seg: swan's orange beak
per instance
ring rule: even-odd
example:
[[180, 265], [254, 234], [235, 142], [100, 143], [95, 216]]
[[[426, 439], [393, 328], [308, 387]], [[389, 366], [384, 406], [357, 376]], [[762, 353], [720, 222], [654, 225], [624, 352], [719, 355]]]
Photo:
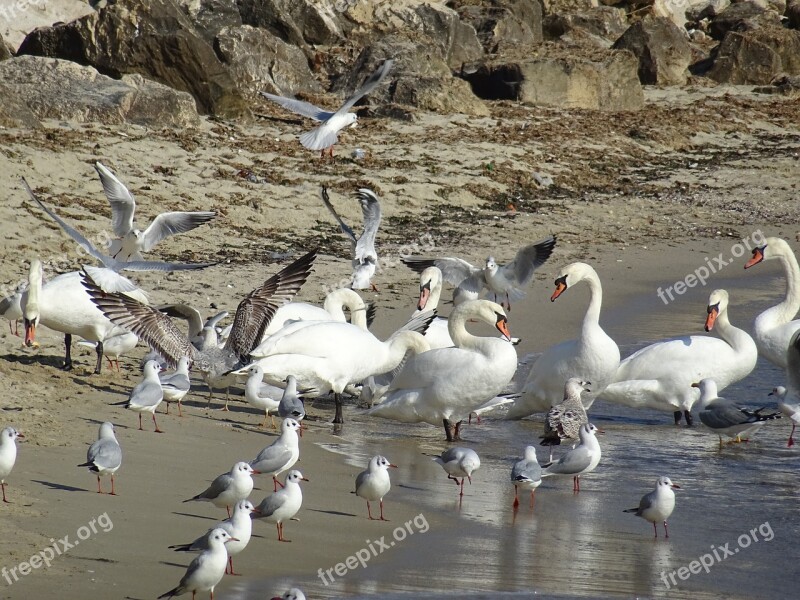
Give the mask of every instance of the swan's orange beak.
[[38, 345], [35, 341], [35, 333], [36, 327], [35, 322], [31, 320], [25, 319], [24, 322], [25, 334], [24, 341], [24, 345], [28, 347], [37, 347]]
[[554, 302], [567, 288], [565, 278], [562, 277], [556, 280], [555, 283], [556, 288], [551, 296], [551, 302]]
[[430, 284], [426, 283], [425, 285], [420, 287], [420, 292], [417, 309], [421, 311], [424, 310], [428, 300], [430, 296]]
[[705, 324], [705, 331], [710, 332], [713, 328], [719, 312], [719, 305], [714, 305], [707, 308], [708, 315]]
[[496, 327], [505, 338], [507, 341], [511, 341], [511, 336], [509, 328], [508, 329], [507, 318], [503, 315], [498, 315], [496, 323]]
[[750, 258], [743, 268], [747, 269], [759, 263], [764, 260], [763, 248], [755, 247], [752, 252], [752, 258]]

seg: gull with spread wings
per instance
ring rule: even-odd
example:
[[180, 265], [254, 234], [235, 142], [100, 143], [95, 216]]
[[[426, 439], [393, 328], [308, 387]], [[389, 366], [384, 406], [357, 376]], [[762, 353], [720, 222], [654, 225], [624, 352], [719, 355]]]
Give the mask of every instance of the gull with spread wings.
[[384, 62], [346, 102], [336, 112], [328, 112], [310, 103], [299, 100], [261, 92], [262, 96], [297, 114], [322, 122], [318, 127], [301, 135], [299, 139], [302, 145], [308, 149], [321, 151], [321, 156], [325, 156], [325, 150], [329, 149], [330, 156], [333, 157], [333, 147], [337, 142], [339, 132], [347, 126], [355, 126], [357, 122], [357, 115], [348, 111], [362, 98], [368, 94], [379, 85], [391, 69], [394, 61], [390, 59]]
[[511, 301], [518, 301], [525, 296], [525, 289], [531, 281], [534, 273], [551, 255], [556, 243], [556, 237], [552, 235], [545, 239], [520, 249], [513, 260], [505, 265], [499, 265], [492, 256], [488, 258], [484, 267], [477, 267], [460, 258], [437, 258], [433, 259], [408, 257], [401, 260], [405, 265], [419, 273], [432, 266], [439, 267], [445, 280], [457, 286], [453, 298], [455, 304], [471, 299], [477, 299], [483, 289], [488, 289], [494, 296], [494, 300], [498, 302], [498, 296], [505, 296], [505, 304], [499, 303], [509, 310]]
[[157, 215], [143, 232], [134, 226], [136, 204], [133, 196], [124, 184], [107, 168], [98, 161], [94, 166], [100, 177], [104, 192], [111, 206], [112, 212], [112, 228], [118, 239], [113, 240], [109, 248], [109, 254], [118, 261], [143, 261], [141, 253], [149, 251], [161, 241], [172, 235], [189, 231], [211, 220], [217, 215], [213, 212], [168, 212]]
[[375, 248], [375, 242], [381, 219], [381, 208], [378, 198], [375, 193], [365, 188], [358, 189], [355, 195], [360, 204], [364, 222], [364, 229], [361, 235], [357, 237], [352, 229], [343, 221], [334, 208], [330, 201], [327, 188], [323, 186], [321, 190], [322, 201], [331, 213], [340, 226], [341, 232], [351, 240], [353, 259], [353, 277], [351, 287], [355, 289], [365, 289], [370, 288], [374, 291], [378, 291], [375, 285], [371, 281], [377, 266], [378, 258]]

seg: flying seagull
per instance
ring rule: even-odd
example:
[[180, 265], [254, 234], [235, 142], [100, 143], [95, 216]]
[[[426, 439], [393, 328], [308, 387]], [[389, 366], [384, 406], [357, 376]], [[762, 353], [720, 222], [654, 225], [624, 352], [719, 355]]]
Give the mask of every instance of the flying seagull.
[[364, 223], [364, 229], [361, 235], [357, 237], [351, 228], [345, 224], [334, 208], [330, 201], [327, 188], [323, 186], [321, 190], [322, 201], [338, 223], [343, 234], [351, 240], [353, 259], [353, 277], [351, 287], [355, 289], [365, 289], [370, 288], [374, 291], [378, 291], [371, 279], [375, 272], [378, 259], [375, 247], [375, 241], [381, 218], [381, 208], [378, 198], [375, 193], [365, 188], [358, 189], [355, 195], [361, 206]]
[[112, 228], [117, 238], [110, 243], [109, 254], [118, 261], [143, 260], [141, 253], [149, 251], [161, 241], [172, 235], [189, 231], [211, 220], [217, 215], [213, 212], [167, 212], [158, 215], [143, 232], [134, 226], [136, 205], [134, 197], [123, 183], [101, 163], [97, 161], [95, 168], [99, 174], [104, 191], [112, 210]]
[[260, 92], [262, 96], [297, 114], [322, 122], [318, 127], [301, 135], [300, 140], [301, 144], [308, 149], [321, 151], [321, 156], [324, 157], [326, 149], [329, 149], [330, 156], [333, 157], [333, 147], [337, 142], [338, 132], [348, 126], [355, 126], [357, 121], [357, 115], [349, 111], [359, 100], [377, 87], [390, 71], [394, 61], [390, 59], [384, 62], [346, 102], [335, 112], [328, 112], [310, 103], [295, 99], [275, 95], [264, 92]]

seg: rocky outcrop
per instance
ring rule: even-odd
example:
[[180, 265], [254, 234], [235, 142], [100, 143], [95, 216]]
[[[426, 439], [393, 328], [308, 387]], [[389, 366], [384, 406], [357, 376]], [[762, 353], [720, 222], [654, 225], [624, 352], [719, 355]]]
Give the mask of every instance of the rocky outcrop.
[[343, 39], [348, 28], [346, 21], [341, 18], [342, 0], [236, 0], [243, 24], [265, 28], [284, 40], [299, 47], [305, 47], [309, 44], [316, 45], [328, 45], [337, 43]]
[[95, 13], [68, 23], [35, 30], [25, 39], [18, 53], [66, 59], [80, 64], [92, 66], [102, 73], [117, 78], [125, 74], [140, 74], [180, 91], [189, 92], [196, 100], [202, 112], [228, 116], [243, 116], [249, 114], [249, 107], [229, 72], [184, 12], [171, 0], [150, 0], [144, 3], [133, 0], [121, 0]]
[[0, 127], [19, 127], [34, 128], [40, 125], [39, 121], [36, 116], [27, 106], [12, 87], [6, 85], [0, 81], [0, 96], [3, 100], [0, 104]]
[[0, 63], [0, 80], [16, 99], [23, 104], [39, 119], [59, 119], [78, 122], [97, 122], [113, 124], [129, 122], [153, 126], [165, 126], [184, 127], [196, 125], [199, 121], [194, 101], [188, 93], [178, 92], [158, 83], [145, 79], [138, 75], [125, 76], [120, 80], [113, 79], [97, 72], [94, 68], [59, 59], [30, 56], [22, 56]]
[[6, 44], [1, 34], [0, 36], [0, 61], [10, 59], [12, 56], [11, 52], [9, 48]]
[[617, 41], [613, 47], [617, 49], [631, 51], [638, 59], [638, 76], [642, 84], [657, 85], [683, 85], [688, 77], [688, 67], [692, 60], [692, 51], [684, 32], [668, 19], [664, 17], [654, 17], [648, 16], [632, 25]]
[[548, 15], [544, 20], [543, 28], [546, 39], [554, 40], [580, 32], [585, 33], [605, 41], [601, 45], [609, 46], [623, 34], [628, 27], [624, 12], [614, 7], [602, 6], [578, 13], [563, 13]]
[[595, 61], [576, 57], [542, 58], [510, 62], [488, 62], [467, 77], [474, 92], [480, 97], [488, 99], [509, 99], [535, 105], [545, 105], [566, 108], [582, 108], [609, 111], [630, 111], [642, 108], [644, 101], [642, 89], [637, 76], [638, 61], [629, 51], [614, 51], [608, 53], [603, 61]]
[[458, 8], [458, 14], [463, 21], [470, 23], [475, 30], [485, 51], [490, 54], [502, 53], [510, 49], [515, 51], [541, 44], [543, 40], [542, 24], [543, 20], [541, 3], [536, 0], [491, 0], [474, 4], [467, 4]]
[[741, 31], [767, 26], [781, 26], [780, 18], [777, 13], [769, 11], [753, 2], [743, 1], [729, 6], [712, 18], [709, 25], [709, 32], [712, 38], [722, 41], [727, 32], [732, 30]]
[[713, 65], [708, 74], [710, 78], [721, 83], [738, 84], [768, 84], [778, 75], [800, 75], [800, 31], [778, 27], [767, 27], [743, 32], [729, 31], [717, 50]]
[[785, 14], [787, 18], [788, 25], [792, 28], [796, 29], [800, 29], [800, 0], [790, 0], [786, 8]]

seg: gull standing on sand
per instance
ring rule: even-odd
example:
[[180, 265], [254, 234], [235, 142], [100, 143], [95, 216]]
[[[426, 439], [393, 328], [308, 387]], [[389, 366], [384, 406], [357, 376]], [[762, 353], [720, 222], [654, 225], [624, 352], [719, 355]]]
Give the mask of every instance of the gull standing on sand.
[[291, 588], [281, 596], [277, 597], [274, 597], [270, 600], [306, 600], [306, 596], [300, 589], [296, 588]]
[[165, 315], [154, 308], [121, 294], [104, 292], [88, 273], [84, 276], [83, 283], [94, 303], [113, 322], [135, 333], [168, 361], [172, 365], [176, 365], [181, 357], [188, 356], [194, 367], [198, 369], [211, 390], [215, 384], [229, 385], [232, 378], [230, 374], [233, 369], [245, 364], [251, 352], [260, 341], [264, 330], [280, 306], [294, 297], [309, 275], [316, 255], [316, 249], [302, 256], [265, 281], [262, 285], [250, 292], [238, 305], [231, 332], [223, 348], [212, 347], [201, 350], [196, 349], [179, 328]]
[[560, 403], [553, 406], [546, 414], [544, 434], [539, 445], [550, 446], [550, 457], [548, 461], [552, 462], [552, 449], [554, 445], [560, 445], [562, 440], [574, 440], [579, 438], [580, 427], [588, 422], [588, 417], [581, 398], [582, 391], [590, 392], [589, 386], [590, 382], [583, 381], [579, 378], [573, 377], [566, 381], [564, 392], [564, 400]]
[[301, 427], [298, 421], [287, 417], [281, 424], [281, 435], [270, 445], [261, 450], [255, 459], [250, 461], [250, 465], [260, 473], [272, 476], [274, 484], [274, 492], [280, 484], [277, 478], [279, 474], [291, 468], [299, 458], [299, 445], [298, 432]]
[[24, 436], [12, 427], [5, 427], [0, 434], [0, 487], [2, 490], [2, 498], [3, 502], [9, 502], [6, 497], [5, 490], [6, 485], [5, 479], [11, 473], [16, 461], [17, 454], [16, 439], [24, 439]]
[[515, 497], [513, 505], [516, 509], [519, 505], [518, 493], [520, 488], [530, 491], [530, 507], [533, 508], [534, 502], [534, 495], [535, 489], [542, 483], [542, 470], [537, 460], [536, 449], [534, 446], [527, 446], [524, 453], [524, 457], [513, 465], [511, 472], [511, 481], [515, 487]]
[[220, 528], [232, 535], [232, 540], [226, 544], [228, 556], [228, 567], [226, 567], [225, 574], [238, 575], [234, 572], [232, 558], [246, 548], [252, 535], [252, 521], [250, 514], [257, 511], [250, 501], [245, 499], [237, 502], [234, 507], [232, 516], [209, 529], [207, 533], [190, 543], [168, 546], [171, 550], [188, 552], [208, 550], [210, 546], [209, 541], [214, 530]]
[[601, 457], [601, 449], [595, 434], [602, 433], [594, 424], [588, 423], [581, 426], [579, 431], [580, 443], [561, 457], [557, 462], [546, 465], [542, 471], [542, 477], [557, 475], [573, 475], [573, 493], [580, 493], [580, 475], [593, 471], [599, 464]]
[[381, 208], [377, 195], [371, 190], [363, 188], [356, 191], [355, 195], [361, 207], [364, 224], [363, 233], [357, 237], [351, 228], [346, 225], [333, 206], [330, 201], [327, 188], [323, 186], [321, 190], [322, 201], [338, 223], [342, 233], [350, 239], [351, 245], [353, 271], [351, 287], [355, 289], [371, 289], [377, 293], [378, 289], [371, 280], [377, 268], [378, 258], [375, 246], [375, 242], [381, 219]]
[[177, 368], [174, 372], [160, 373], [159, 378], [163, 393], [163, 399], [167, 404], [167, 414], [169, 414], [169, 404], [172, 402], [177, 402], [180, 417], [182, 413], [181, 401], [190, 390], [191, 384], [189, 376], [189, 369], [191, 361], [189, 357], [184, 356], [179, 359]]
[[367, 470], [360, 472], [356, 478], [354, 494], [366, 500], [368, 509], [368, 519], [373, 520], [371, 514], [370, 501], [379, 501], [380, 505], [380, 515], [379, 520], [385, 520], [383, 512], [383, 498], [389, 491], [391, 487], [391, 483], [388, 470], [390, 468], [397, 468], [397, 465], [392, 464], [384, 457], [379, 455], [372, 458], [369, 463]]
[[[252, 406], [265, 412], [265, 417], [261, 427], [265, 427], [270, 414], [278, 409], [280, 402], [279, 396], [283, 396], [284, 390], [272, 385], [263, 382], [264, 370], [259, 364], [253, 364], [247, 369], [248, 377], [245, 386], [245, 401]], [[272, 420], [272, 429], [276, 428], [273, 415]]]
[[[718, 390], [716, 382], [710, 378], [705, 378], [696, 383], [692, 383], [692, 387], [700, 388], [699, 411], [700, 421], [707, 427], [719, 436], [720, 448], [723, 444], [722, 435], [734, 438], [734, 442], [738, 443], [742, 441], [742, 436], [749, 436], [759, 429], [766, 421], [781, 418], [781, 413], [761, 414], [767, 407], [752, 410], [726, 399], [718, 398]], [[749, 441], [746, 437], [743, 441]]]
[[627, 509], [622, 512], [632, 513], [652, 523], [654, 528], [655, 537], [657, 538], [657, 522], [663, 522], [665, 534], [665, 539], [669, 537], [668, 533], [667, 520], [674, 510], [675, 504], [675, 495], [672, 488], [680, 489], [680, 486], [672, 482], [669, 477], [660, 477], [656, 482], [655, 489], [641, 498], [638, 508]]
[[[474, 450], [464, 447], [455, 447], [447, 450], [439, 456], [434, 456], [433, 460], [442, 466], [450, 479], [460, 486], [460, 496], [463, 496], [463, 489], [465, 477], [471, 483], [471, 476], [480, 466], [480, 459], [478, 455]], [[461, 479], [460, 483], [458, 480], [459, 476]]]
[[19, 320], [23, 318], [23, 313], [21, 305], [22, 294], [28, 288], [28, 281], [22, 281], [17, 286], [14, 293], [0, 300], [0, 315], [9, 321], [9, 325], [10, 333], [19, 337], [19, 333], [18, 328], [19, 324]]
[[255, 486], [251, 475], [260, 473], [251, 467], [247, 462], [242, 461], [236, 463], [228, 473], [222, 474], [215, 478], [206, 490], [183, 502], [198, 501], [208, 501], [218, 508], [225, 507], [230, 518], [231, 514], [230, 507], [236, 504], [242, 500], [246, 500]]
[[300, 509], [302, 504], [302, 493], [299, 481], [308, 481], [299, 470], [292, 470], [286, 475], [285, 482], [282, 488], [266, 498], [256, 507], [256, 511], [251, 515], [251, 519], [263, 519], [271, 523], [275, 523], [278, 531], [278, 540], [284, 542], [291, 542], [283, 537], [283, 521], [293, 518]]
[[127, 408], [139, 413], [139, 430], [143, 430], [142, 423], [142, 412], [150, 412], [155, 426], [155, 432], [159, 433], [163, 433], [159, 428], [155, 416], [155, 411], [163, 399], [163, 392], [160, 381], [158, 376], [161, 369], [156, 360], [149, 360], [144, 367], [143, 380], [133, 388], [127, 401], [118, 404], [122, 404]]
[[226, 544], [233, 541], [238, 541], [222, 528], [213, 529], [208, 537], [209, 543], [209, 549], [204, 551], [191, 562], [178, 586], [158, 597], [159, 600], [181, 595], [191, 591], [193, 600], [197, 591], [210, 591], [210, 596], [212, 600], [214, 589], [224, 576], [228, 563], [228, 554], [226, 548]]
[[[476, 299], [484, 288], [493, 293], [495, 302], [500, 295], [501, 305], [510, 310], [512, 301], [520, 301], [526, 294], [525, 289], [531, 282], [536, 269], [546, 262], [552, 253], [556, 243], [554, 235], [520, 249], [513, 260], [505, 265], [499, 265], [491, 255], [483, 267], [476, 267], [461, 258], [403, 258], [402, 262], [415, 271], [419, 273], [432, 266], [438, 267], [447, 281], [458, 287], [458, 294], [454, 293], [454, 303], [458, 304], [467, 299]], [[505, 295], [505, 303], [501, 302]]]
[[170, 212], [159, 214], [143, 232], [137, 229], [134, 224], [136, 206], [134, 198], [125, 185], [101, 163], [97, 161], [95, 168], [99, 174], [104, 192], [112, 208], [112, 228], [117, 238], [111, 242], [108, 252], [114, 259], [122, 262], [143, 260], [141, 253], [149, 251], [163, 240], [172, 235], [187, 232], [211, 220], [217, 215], [213, 212]]
[[121, 448], [115, 436], [114, 427], [111, 422], [105, 422], [100, 425], [98, 438], [89, 448], [87, 452], [87, 461], [77, 467], [88, 467], [89, 471], [97, 474], [98, 493], [102, 494], [101, 477], [110, 474], [111, 484], [110, 495], [116, 495], [114, 475], [121, 465], [122, 459], [122, 453]]
[[392, 68], [394, 60], [389, 59], [384, 62], [346, 102], [334, 113], [326, 111], [310, 103], [291, 98], [260, 92], [262, 96], [297, 114], [322, 122], [318, 127], [301, 135], [299, 139], [302, 145], [308, 149], [321, 151], [321, 156], [324, 157], [325, 149], [329, 149], [330, 156], [333, 157], [333, 146], [337, 143], [339, 131], [348, 126], [355, 126], [357, 122], [357, 114], [348, 112], [361, 98], [369, 93], [378, 86]]

